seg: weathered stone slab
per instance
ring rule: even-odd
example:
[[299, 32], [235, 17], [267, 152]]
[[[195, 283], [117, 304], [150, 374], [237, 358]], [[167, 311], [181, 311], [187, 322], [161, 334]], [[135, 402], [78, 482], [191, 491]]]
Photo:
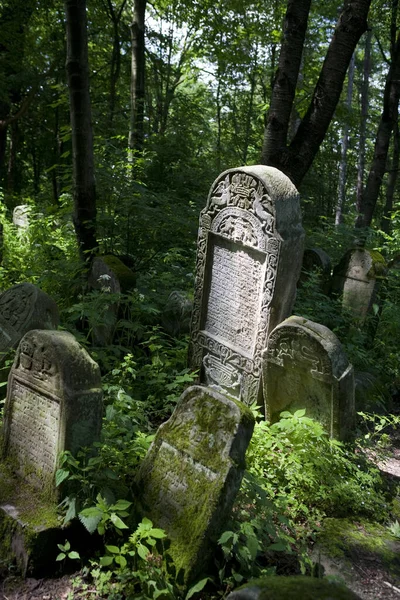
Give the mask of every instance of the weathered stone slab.
[[173, 291], [168, 298], [162, 314], [162, 324], [167, 333], [174, 337], [178, 337], [180, 335], [189, 333], [190, 329], [190, 323], [193, 305], [192, 301], [183, 292]]
[[34, 330], [27, 333], [21, 341], [9, 376], [7, 396], [4, 412], [4, 427], [3, 458], [10, 462], [16, 475], [29, 478], [30, 483], [40, 489], [46, 488], [50, 496], [55, 494], [55, 483], [54, 479], [58, 456], [61, 451], [68, 450], [75, 455], [80, 447], [89, 446], [99, 438], [102, 414], [102, 397], [100, 369], [70, 333], [53, 331]]
[[0, 295], [0, 365], [8, 350], [17, 346], [24, 334], [33, 329], [57, 329], [59, 321], [59, 317], [57, 305], [48, 295], [32, 284], [28, 283], [24, 283], [14, 286]]
[[332, 294], [342, 295], [342, 305], [354, 315], [354, 319], [360, 323], [364, 322], [367, 315], [376, 300], [376, 296], [381, 282], [386, 275], [387, 270], [387, 266], [383, 257], [379, 252], [368, 250], [364, 248], [357, 248], [348, 251], [340, 262], [335, 268], [333, 273], [332, 288]]
[[13, 213], [13, 224], [19, 228], [24, 229], [29, 228], [29, 217], [31, 213], [31, 207], [25, 204], [23, 205], [19, 205], [14, 208]]
[[310, 273], [317, 272], [321, 290], [323, 293], [328, 294], [330, 290], [332, 265], [329, 255], [323, 250], [319, 248], [308, 248], [310, 249], [305, 249], [303, 257], [302, 272], [300, 277], [299, 284], [302, 284], [308, 280], [310, 276]]
[[306, 415], [320, 421], [331, 437], [345, 440], [351, 437], [355, 420], [354, 377], [353, 367], [349, 362], [336, 335], [326, 327], [303, 318], [295, 316], [287, 319], [272, 331], [269, 337], [267, 349], [263, 352], [263, 378], [266, 418], [272, 422], [278, 421], [280, 413], [285, 410], [293, 411], [306, 408]]
[[235, 497], [239, 489], [244, 470], [244, 456], [253, 431], [254, 421], [251, 411], [239, 403], [205, 387], [193, 386], [185, 391], [171, 418], [159, 428], [154, 441], [138, 472], [135, 482], [140, 513], [150, 518], [156, 525], [165, 529], [171, 540], [171, 545], [168, 551], [183, 582], [187, 583], [200, 572], [208, 560], [232, 508]]
[[212, 185], [207, 204], [200, 217], [190, 353], [191, 366], [200, 371], [200, 382], [225, 392], [247, 404], [260, 398], [261, 354], [266, 345], [269, 332], [290, 313], [294, 299], [302, 258], [304, 233], [302, 228], [298, 192], [287, 177], [275, 168], [258, 165], [229, 170], [221, 174]]
[[335, 581], [313, 577], [301, 576], [270, 576], [261, 579], [255, 580], [232, 592], [228, 595], [227, 600], [360, 600], [360, 597], [344, 585]]

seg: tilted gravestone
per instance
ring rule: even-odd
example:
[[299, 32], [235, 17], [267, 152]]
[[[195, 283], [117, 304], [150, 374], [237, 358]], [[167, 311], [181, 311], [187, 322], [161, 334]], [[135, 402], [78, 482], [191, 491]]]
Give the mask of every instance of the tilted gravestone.
[[231, 510], [243, 476], [245, 453], [253, 431], [254, 421], [251, 411], [247, 407], [208, 388], [193, 385], [185, 391], [171, 418], [160, 427], [146, 457], [142, 463], [135, 481], [140, 514], [150, 518], [156, 525], [165, 529], [171, 541], [169, 552], [181, 580], [186, 584], [200, 572], [208, 560]]
[[372, 309], [372, 305], [376, 302], [377, 294], [381, 281], [385, 278], [387, 270], [387, 266], [383, 257], [379, 252], [368, 250], [364, 248], [357, 248], [348, 251], [340, 262], [335, 268], [333, 272], [332, 289], [332, 293], [342, 296], [342, 305], [353, 314], [355, 320], [360, 323], [364, 322], [368, 313]]
[[355, 415], [354, 386], [354, 372], [337, 337], [327, 327], [297, 316], [287, 319], [272, 331], [269, 337], [267, 349], [263, 352], [263, 380], [266, 416], [267, 420], [274, 422], [278, 421], [281, 412], [287, 410], [293, 412], [299, 409], [306, 409], [306, 415], [319, 421], [325, 428], [331, 437], [343, 440], [349, 439], [354, 431]]
[[329, 255], [323, 250], [319, 248], [309, 248], [304, 251], [301, 277], [300, 275], [299, 285], [304, 284], [309, 278], [311, 273], [317, 273], [319, 285], [323, 293], [328, 294], [330, 290], [332, 264]]
[[10, 375], [4, 414], [4, 426], [0, 467], [0, 529], [8, 543], [0, 545], [0, 560], [15, 560], [23, 574], [48, 567], [55, 559], [57, 552], [57, 543], [63, 543], [70, 534], [61, 529], [56, 510], [58, 494], [54, 483], [59, 453], [68, 450], [75, 456], [81, 447], [87, 447], [99, 439], [102, 415], [102, 397], [100, 369], [69, 332], [34, 330], [27, 333], [20, 343]]
[[225, 392], [249, 405], [260, 397], [261, 354], [266, 345], [269, 332], [291, 312], [301, 266], [304, 238], [297, 190], [286, 176], [275, 168], [258, 165], [229, 170], [221, 174], [212, 186], [205, 209], [201, 212], [197, 249], [197, 260], [190, 351], [190, 365], [200, 371], [200, 382]]
[[9, 377], [7, 396], [4, 412], [4, 435], [3, 456], [17, 466], [17, 473], [31, 478], [33, 483], [40, 487], [47, 486], [50, 491], [54, 485], [54, 477], [59, 453], [68, 449], [74, 455], [82, 446], [89, 446], [99, 438], [102, 415], [102, 397], [100, 369], [71, 333], [59, 331], [34, 330], [27, 333], [21, 341]]
[[0, 295], [0, 365], [6, 354], [11, 348], [15, 348], [24, 334], [33, 329], [57, 329], [59, 321], [59, 317], [57, 305], [49, 296], [34, 285], [29, 283], [23, 283], [12, 287]]

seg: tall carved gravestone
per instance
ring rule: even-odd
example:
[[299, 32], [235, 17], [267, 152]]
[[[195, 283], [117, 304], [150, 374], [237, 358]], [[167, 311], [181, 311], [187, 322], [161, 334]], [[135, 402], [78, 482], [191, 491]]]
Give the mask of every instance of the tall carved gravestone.
[[304, 232], [302, 228], [298, 192], [287, 177], [275, 168], [259, 165], [229, 170], [221, 174], [212, 186], [205, 209], [201, 212], [197, 250], [197, 260], [190, 351], [191, 366], [200, 371], [200, 382], [225, 392], [247, 404], [260, 398], [261, 354], [266, 345], [268, 334], [275, 326], [290, 314], [302, 261]]
[[0, 559], [16, 559], [24, 574], [30, 565], [33, 569], [43, 567], [56, 556], [56, 540], [63, 543], [66, 535], [65, 531], [60, 531], [56, 513], [57, 497], [55, 482], [55, 475], [59, 453], [66, 450], [75, 455], [80, 448], [89, 446], [99, 439], [102, 415], [102, 397], [100, 369], [70, 333], [54, 331], [34, 330], [27, 333], [20, 343], [10, 375], [4, 414], [4, 426], [2, 448], [3, 459], [0, 463], [0, 529], [9, 540], [6, 547], [0, 543]]
[[245, 453], [253, 431], [254, 421], [251, 411], [247, 407], [208, 388], [193, 386], [185, 391], [171, 418], [160, 427], [146, 457], [142, 463], [135, 481], [136, 493], [141, 514], [149, 517], [156, 525], [165, 529], [171, 541], [168, 551], [182, 583], [188, 583], [201, 571], [207, 562], [229, 516], [243, 476]]
[[17, 346], [23, 335], [32, 329], [57, 329], [59, 321], [59, 317], [57, 305], [48, 295], [32, 284], [28, 283], [23, 283], [12, 287], [0, 295], [0, 365], [7, 350]]
[[332, 288], [332, 293], [342, 296], [342, 305], [354, 315], [354, 319], [360, 323], [364, 322], [367, 315], [376, 300], [378, 290], [382, 279], [386, 276], [387, 266], [384, 259], [380, 253], [375, 251], [371, 251], [364, 248], [357, 248], [348, 251], [340, 262], [335, 268], [333, 273]]
[[266, 416], [269, 421], [276, 422], [281, 412], [286, 410], [293, 411], [306, 408], [306, 415], [321, 422], [331, 437], [345, 440], [350, 438], [354, 430], [355, 416], [354, 385], [354, 372], [337, 337], [326, 327], [295, 315], [287, 319], [273, 330], [269, 337], [267, 349], [263, 352], [263, 380]]

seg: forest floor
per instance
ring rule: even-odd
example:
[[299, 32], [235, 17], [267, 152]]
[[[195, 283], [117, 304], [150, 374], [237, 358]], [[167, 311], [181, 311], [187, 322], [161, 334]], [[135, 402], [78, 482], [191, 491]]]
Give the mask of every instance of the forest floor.
[[[325, 575], [341, 580], [363, 600], [400, 600], [400, 540], [388, 533], [388, 527], [376, 524], [375, 530], [361, 522], [352, 522], [341, 519], [332, 520], [332, 526], [335, 530], [341, 526], [343, 531], [343, 540], [335, 548], [340, 548], [340, 552], [332, 551], [332, 547], [328, 550], [317, 543], [312, 552], [313, 559], [321, 564]], [[90, 586], [82, 583], [79, 572], [55, 578], [28, 578], [24, 580], [18, 577], [10, 575], [0, 581], [0, 600], [82, 600], [100, 598]], [[377, 463], [381, 471], [394, 481], [400, 484], [400, 430], [392, 438], [392, 445], [388, 451], [388, 458]], [[357, 536], [351, 537], [349, 532], [352, 527]], [[400, 507], [400, 496], [397, 501]]]

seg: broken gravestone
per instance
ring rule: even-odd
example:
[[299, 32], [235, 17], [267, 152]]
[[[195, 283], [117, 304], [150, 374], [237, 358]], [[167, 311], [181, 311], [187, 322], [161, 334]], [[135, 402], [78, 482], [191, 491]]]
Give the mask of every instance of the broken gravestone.
[[310, 274], [315, 273], [321, 290], [323, 293], [328, 294], [330, 290], [331, 282], [331, 276], [332, 264], [329, 255], [323, 250], [319, 248], [309, 248], [304, 251], [301, 275], [299, 281], [299, 285], [303, 285], [310, 278]]
[[193, 304], [191, 300], [186, 296], [184, 292], [174, 291], [169, 295], [161, 316], [162, 325], [166, 332], [173, 337], [177, 337], [182, 334], [187, 334], [190, 330], [190, 323]]
[[[12, 543], [6, 548], [0, 545], [0, 557], [4, 557], [4, 553], [12, 551], [23, 571], [27, 570], [29, 562], [36, 567], [43, 559], [43, 553], [32, 554], [32, 548], [47, 545], [49, 535], [53, 540], [58, 524], [56, 516], [57, 494], [55, 483], [58, 455], [64, 451], [69, 451], [75, 456], [81, 447], [87, 447], [99, 439], [102, 415], [102, 395], [100, 369], [69, 332], [34, 330], [27, 333], [21, 341], [10, 373], [4, 415], [4, 426], [2, 446], [3, 461], [0, 465], [0, 531], [9, 533]], [[53, 554], [57, 547], [52, 547]]]
[[332, 293], [342, 297], [342, 306], [351, 312], [355, 320], [360, 324], [364, 322], [373, 305], [377, 300], [377, 295], [381, 282], [385, 278], [387, 270], [387, 266], [383, 257], [379, 252], [365, 249], [360, 247], [348, 251], [333, 271], [332, 289]]
[[206, 564], [230, 513], [243, 476], [245, 453], [253, 431], [254, 421], [251, 411], [247, 407], [208, 388], [194, 385], [185, 391], [171, 418], [160, 427], [146, 457], [142, 463], [135, 481], [140, 514], [148, 517], [159, 527], [165, 529], [171, 543], [168, 551], [176, 568], [180, 581], [186, 584], [196, 577]]
[[190, 361], [192, 367], [199, 370], [200, 382], [225, 392], [249, 405], [260, 397], [261, 354], [266, 345], [269, 332], [291, 312], [302, 261], [304, 232], [301, 223], [298, 192], [288, 178], [275, 168], [258, 165], [229, 170], [221, 174], [212, 186], [205, 209], [201, 212], [197, 249], [197, 261], [191, 330]]
[[354, 432], [355, 414], [354, 387], [354, 372], [337, 337], [326, 327], [295, 315], [287, 319], [272, 331], [269, 337], [267, 349], [263, 352], [263, 380], [266, 417], [270, 422], [277, 422], [282, 411], [306, 410], [306, 415], [320, 422], [331, 437], [346, 440], [350, 438]]
[[99, 303], [98, 307], [98, 311], [96, 315], [91, 315], [89, 324], [92, 330], [93, 340], [96, 345], [105, 346], [112, 344], [113, 339], [118, 318], [119, 300], [114, 298], [113, 302], [108, 300], [107, 294], [112, 294], [116, 295], [134, 288], [136, 281], [136, 277], [131, 269], [126, 266], [117, 256], [110, 255], [96, 257], [93, 261], [88, 281], [89, 289], [96, 290], [103, 294], [103, 302]]

